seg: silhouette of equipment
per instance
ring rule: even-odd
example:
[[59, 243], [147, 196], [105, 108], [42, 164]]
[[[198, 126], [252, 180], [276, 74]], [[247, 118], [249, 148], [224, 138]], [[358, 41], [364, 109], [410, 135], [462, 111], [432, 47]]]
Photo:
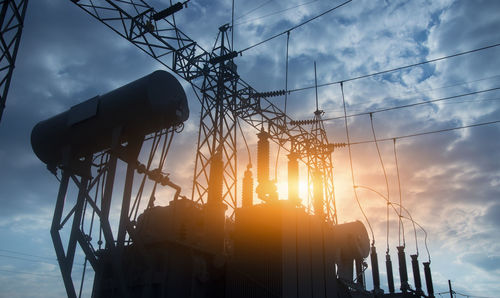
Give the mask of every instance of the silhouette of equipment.
[[165, 71], [156, 71], [151, 74], [101, 96], [97, 96], [74, 106], [66, 111], [37, 124], [32, 131], [31, 141], [34, 152], [46, 164], [52, 166], [59, 166], [63, 161], [63, 150], [70, 150], [70, 159], [76, 159], [111, 148], [114, 132], [120, 129], [120, 144], [161, 129], [177, 125], [188, 119], [189, 113], [186, 96], [182, 87], [174, 76]]

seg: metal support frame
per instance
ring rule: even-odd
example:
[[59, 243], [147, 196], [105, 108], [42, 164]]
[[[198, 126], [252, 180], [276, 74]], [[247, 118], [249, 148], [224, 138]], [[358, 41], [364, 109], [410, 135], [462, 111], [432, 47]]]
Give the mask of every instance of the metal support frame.
[[[206, 51], [177, 27], [172, 15], [161, 19], [153, 18], [158, 12], [143, 0], [118, 1], [106, 0], [81, 0], [72, 2], [166, 67], [190, 83], [196, 91], [202, 94], [200, 98], [202, 109], [193, 188], [192, 199], [196, 201], [204, 201], [208, 190], [209, 163], [221, 143], [223, 152], [224, 166], [224, 201], [233, 209], [235, 205], [236, 167], [232, 162], [236, 159], [236, 141], [235, 118], [239, 117], [257, 130], [266, 125], [271, 140], [283, 148], [285, 152], [296, 152], [301, 160], [311, 167], [311, 163], [307, 161], [307, 155], [311, 152], [310, 148], [325, 148], [329, 146], [326, 139], [319, 139], [303, 126], [296, 123], [280, 109], [263, 96], [237, 75], [232, 65], [224, 65], [224, 62], [235, 58], [236, 54], [229, 45], [229, 38], [221, 32], [217, 38], [224, 39], [212, 52]], [[333, 194], [333, 179], [326, 179], [328, 185], [326, 211], [327, 220], [335, 224], [337, 219]], [[331, 169], [331, 163], [326, 160], [325, 164], [313, 165], [315, 169]], [[208, 142], [217, 138], [221, 135], [215, 147]], [[218, 112], [225, 116], [215, 119]], [[330, 177], [330, 173], [326, 173], [324, 177]]]
[[4, 0], [0, 2], [1, 6], [0, 17], [0, 46], [1, 50], [0, 63], [0, 122], [6, 105], [6, 101], [14, 68], [21, 37], [28, 1], [29, 0]]
[[[324, 111], [318, 110], [315, 111], [314, 121], [312, 121], [311, 134], [313, 137], [307, 150], [303, 155], [307, 156], [307, 166], [309, 173], [309, 190], [311, 197], [315, 198], [313, 201], [313, 205], [315, 214], [325, 217], [335, 223], [337, 222], [337, 218], [334, 187], [332, 155], [334, 148], [333, 144], [329, 144], [323, 121], [321, 118]], [[313, 192], [314, 179], [321, 179], [323, 187], [323, 198], [318, 198]]]
[[[233, 209], [237, 208], [237, 173], [236, 120], [234, 104], [234, 96], [238, 75], [232, 67], [232, 60], [219, 59], [217, 63], [212, 62], [210, 73], [205, 74], [201, 90], [202, 96], [200, 123], [197, 146], [192, 193], [192, 197], [195, 201], [206, 203], [210, 181], [210, 165], [214, 158], [220, 158], [222, 162], [223, 181], [222, 186], [221, 200]], [[225, 25], [220, 28], [216, 43], [221, 42], [213, 49], [212, 53], [217, 53], [218, 57], [224, 57], [232, 52], [228, 32], [229, 26]]]
[[[88, 156], [82, 161], [65, 161], [61, 168], [62, 174], [51, 230], [51, 234], [64, 283], [68, 297], [76, 297], [75, 287], [72, 276], [72, 271], [76, 250], [78, 245], [85, 255], [96, 275], [102, 274], [97, 251], [101, 249], [103, 244], [99, 235], [99, 241], [93, 240], [92, 229], [93, 223], [85, 223], [85, 212], [90, 210], [95, 218], [99, 223], [99, 233], [105, 240], [104, 247], [111, 251], [115, 251], [112, 265], [115, 277], [113, 281], [120, 292], [120, 297], [127, 297], [127, 294], [121, 268], [121, 254], [127, 241], [127, 234], [131, 224], [129, 211], [133, 186], [134, 174], [136, 169], [138, 153], [142, 145], [142, 141], [129, 141], [127, 146], [122, 148], [117, 141], [121, 138], [116, 136], [113, 154], [103, 153], [106, 157], [104, 162], [98, 165], [93, 164], [94, 156]], [[127, 163], [126, 180], [124, 186], [119, 222], [116, 239], [113, 234], [109, 218], [118, 158]], [[71, 181], [78, 191], [75, 205], [64, 215], [65, 203]], [[72, 220], [66, 251], [61, 236], [61, 230]], [[85, 175], [81, 173], [88, 173], [91, 175]], [[115, 132], [119, 134], [119, 129]]]

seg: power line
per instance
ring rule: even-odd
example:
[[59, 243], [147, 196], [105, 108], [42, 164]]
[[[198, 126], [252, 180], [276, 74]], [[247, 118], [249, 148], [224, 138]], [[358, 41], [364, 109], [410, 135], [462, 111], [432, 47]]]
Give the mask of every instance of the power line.
[[47, 277], [60, 278], [60, 276], [49, 274], [43, 274], [28, 272], [19, 271], [11, 270], [0, 269], [0, 272], [5, 272], [19, 274], [25, 274], [38, 276]]
[[[34, 260], [26, 258], [13, 256], [4, 255], [0, 254], [0, 257], [4, 257], [4, 258], [20, 260], [32, 262], [38, 263], [42, 263], [47, 264], [56, 265], [55, 263], [51, 263], [47, 261]], [[56, 262], [56, 260], [52, 260], [55, 262]]]
[[[37, 263], [40, 263], [53, 265], [57, 265], [57, 264], [46, 261], [36, 260], [20, 257], [14, 256], [12, 256], [0, 254], [0, 257], [11, 259], [26, 261]], [[52, 262], [57, 262], [57, 259], [51, 259]], [[83, 266], [82, 264], [75, 264], [73, 265], [78, 265]]]
[[[458, 292], [454, 290], [452, 292], [454, 294], [458, 294], [462, 296], [473, 298], [490, 298], [492, 297], [486, 296], [480, 296], [465, 294]], [[444, 291], [446, 292], [441, 292], [435, 294], [442, 296], [440, 295], [444, 294], [449, 294], [450, 292], [451, 291]]]
[[[373, 116], [374, 115], [370, 114], [370, 118], [371, 128], [373, 136], [373, 140], [375, 143], [379, 159], [383, 172], [386, 184], [387, 197], [387, 201], [390, 202], [390, 199], [389, 194], [390, 196], [388, 180], [385, 168], [381, 154], [379, 148], [376, 135], [375, 132], [373, 120]], [[387, 248], [386, 252], [388, 255], [389, 251], [389, 206], [387, 203], [387, 211], [386, 209], [387, 217], [387, 225], [386, 229], [387, 233], [386, 242]]]
[[[453, 87], [463, 85], [468, 85], [472, 83], [488, 80], [495, 78], [500, 78], [500, 74], [496, 75], [474, 80], [461, 82], [450, 85], [446, 85], [430, 89], [421, 89], [409, 90], [398, 93], [401, 94], [417, 94], [422, 97], [422, 93], [432, 92], [433, 91]], [[362, 110], [358, 108], [353, 110], [352, 107], [363, 106], [370, 104], [369, 102], [358, 103], [349, 105], [351, 111], [357, 111]], [[322, 109], [326, 112], [342, 111], [342, 109], [337, 109], [331, 108], [329, 109]], [[417, 98], [415, 96], [404, 96], [399, 99], [405, 100], [405, 99], [409, 100]], [[477, 101], [483, 101], [482, 99]], [[393, 97], [396, 98], [396, 96]], [[462, 102], [457, 102], [460, 103]]]
[[[500, 120], [496, 120], [494, 121], [486, 122], [468, 125], [457, 127], [450, 128], [425, 132], [412, 134], [393, 137], [380, 139], [377, 140], [378, 142], [385, 141], [402, 139], [420, 136], [431, 134], [446, 132], [463, 129], [482, 126], [495, 124], [500, 123]], [[348, 143], [348, 145], [356, 145], [363, 144], [372, 143], [375, 141], [371, 140], [365, 140], [367, 141], [363, 141]]]
[[[319, 84], [318, 87], [323, 87], [341, 83], [342, 82], [348, 82], [370, 77], [401, 70], [408, 68], [419, 66], [439, 61], [460, 56], [492, 48], [500, 46], [500, 42], [496, 44], [490, 45], [483, 47], [463, 52], [456, 53], [451, 55], [441, 57], [429, 60], [427, 60], [412, 64], [394, 68], [386, 70], [368, 74], [350, 78], [329, 83]], [[306, 90], [316, 88], [313, 86], [309, 86], [307, 87], [303, 87], [295, 89], [288, 90], [289, 93], [294, 92]]]
[[[47, 261], [57, 262], [57, 259], [48, 257], [24, 253], [11, 250], [4, 249], [0, 249], [0, 251], [6, 252], [11, 254], [15, 254], [23, 256], [26, 256], [39, 259], [39, 260], [30, 259], [22, 257], [0, 254], [0, 257], [8, 258], [13, 259], [26, 261], [40, 263], [55, 265], [58, 265]], [[84, 266], [81, 264], [73, 264], [75, 265]], [[46, 261], [41, 261], [43, 260], [48, 260]]]
[[[393, 143], [393, 148], [395, 163], [397, 174], [398, 185], [399, 197], [400, 210], [399, 211], [400, 216], [401, 216], [402, 208], [402, 198], [401, 183], [399, 169], [398, 160], [396, 150], [396, 141], [394, 138]], [[405, 237], [404, 227], [402, 229], [402, 222], [403, 221], [399, 220], [398, 229], [399, 242], [399, 246], [401, 246], [401, 236], [402, 235], [403, 241], [403, 246], [406, 246]], [[418, 244], [417, 246], [417, 255], [418, 253]], [[401, 230], [403, 231], [401, 235]]]
[[260, 4], [252, 9], [249, 10], [236, 18], [235, 20], [238, 20], [248, 15], [262, 7], [268, 4], [274, 0], [268, 0], [266, 1], [265, 1]]
[[244, 52], [255, 47], [260, 45], [273, 39], [287, 33], [300, 27], [322, 16], [347, 4], [353, 0], [348, 0], [339, 5], [327, 10], [326, 11], [299, 24], [291, 28], [280, 33], [270, 37], [260, 42], [248, 47], [243, 49], [238, 52], [240, 55]]
[[[345, 127], [348, 147], [349, 157], [350, 167], [351, 171], [352, 185], [356, 202], [357, 202], [359, 208], [367, 223], [372, 236], [372, 246], [376, 245], [375, 244], [375, 239], [373, 230], [370, 222], [362, 206], [358, 197], [357, 192], [355, 187], [356, 183], [355, 184], [353, 165], [349, 131], [348, 128], [347, 117], [345, 117]], [[344, 110], [344, 114], [346, 114], [346, 109], [344, 93], [343, 88], [343, 83], [340, 84], [341, 88], [342, 96]]]
[[319, 0], [314, 0], [302, 3], [301, 3], [297, 5], [290, 7], [271, 13], [258, 17], [251, 19], [243, 20], [243, 21], [236, 24], [236, 25], [240, 25], [244, 24], [258, 20], [271, 16], [283, 13], [284, 12], [297, 8], [307, 5], [311, 4], [318, 1]]
[[495, 75], [486, 77], [479, 79], [468, 81], [460, 82], [452, 83], [454, 84], [428, 89], [418, 90], [414, 90], [403, 92], [402, 93], [410, 94], [415, 93], [429, 92], [448, 88], [464, 85], [468, 85], [472, 83], [488, 80], [500, 77], [500, 73], [499, 75]]
[[489, 89], [476, 91], [457, 95], [441, 98], [413, 103], [404, 105], [385, 108], [380, 109], [376, 110], [352, 114], [345, 116], [332, 117], [328, 118], [324, 118], [323, 121], [328, 121], [335, 120], [344, 119], [344, 117], [349, 117], [347, 118], [353, 117], [383, 112], [399, 109], [417, 106], [419, 105], [428, 104], [441, 101], [459, 98], [467, 96], [480, 94], [482, 93], [500, 90], [500, 87], [497, 87]]
[[26, 256], [43, 259], [54, 261], [58, 261], [56, 260], [58, 259], [49, 257], [36, 255], [25, 253], [20, 252], [6, 249], [0, 249], [0, 251], [6, 252], [8, 253], [21, 255]]

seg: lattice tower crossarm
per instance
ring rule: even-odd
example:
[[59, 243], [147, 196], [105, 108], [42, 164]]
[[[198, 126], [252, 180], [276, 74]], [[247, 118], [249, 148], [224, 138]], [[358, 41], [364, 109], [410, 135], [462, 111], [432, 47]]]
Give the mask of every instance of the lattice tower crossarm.
[[[224, 87], [218, 88], [217, 84], [221, 70], [219, 61], [235, 57], [235, 52], [224, 51], [225, 57], [221, 56], [221, 52], [214, 51], [210, 52], [206, 51], [177, 27], [172, 16], [157, 20], [153, 17], [159, 13], [152, 7], [142, 0], [119, 1], [105, 0], [81, 0], [73, 2], [88, 13], [172, 71], [192, 84], [195, 90], [203, 95], [199, 98], [202, 106], [198, 151], [196, 161], [197, 169], [194, 179], [194, 185], [193, 200], [204, 200], [208, 189], [206, 178], [209, 174], [206, 170], [215, 149], [205, 142], [214, 137], [216, 128], [211, 126], [212, 119], [204, 121], [215, 115], [217, 105], [215, 101], [217, 92], [221, 92], [221, 96], [226, 98], [223, 102], [226, 120], [219, 124], [226, 127], [223, 134], [230, 141], [229, 135], [235, 134], [233, 117], [239, 117], [256, 129], [266, 127], [271, 139], [287, 151], [294, 150], [304, 162], [311, 144], [321, 142], [307, 129], [298, 124], [289, 125], [292, 119], [263, 96], [254, 96], [260, 94], [237, 75], [233, 80], [224, 81]], [[236, 147], [225, 142], [223, 150], [226, 162], [235, 158]], [[233, 178], [224, 175], [225, 182], [224, 187], [229, 189], [233, 187]], [[329, 210], [328, 214], [336, 214], [336, 210]], [[224, 195], [227, 203], [230, 196]], [[335, 215], [329, 219], [335, 221]], [[312, 165], [315, 169], [319, 165]], [[231, 70], [225, 69], [224, 73]]]

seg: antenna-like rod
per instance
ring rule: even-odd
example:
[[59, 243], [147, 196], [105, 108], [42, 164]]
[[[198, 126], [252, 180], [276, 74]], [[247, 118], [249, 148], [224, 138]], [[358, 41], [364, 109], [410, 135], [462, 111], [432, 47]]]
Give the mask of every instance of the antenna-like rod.
[[316, 61], [314, 61], [314, 68], [315, 80], [315, 84], [316, 100], [316, 111], [319, 111], [318, 100], [318, 87], [317, 82], [316, 65]]
[[231, 51], [234, 51], [234, 0], [232, 2], [232, 6], [231, 23]]

